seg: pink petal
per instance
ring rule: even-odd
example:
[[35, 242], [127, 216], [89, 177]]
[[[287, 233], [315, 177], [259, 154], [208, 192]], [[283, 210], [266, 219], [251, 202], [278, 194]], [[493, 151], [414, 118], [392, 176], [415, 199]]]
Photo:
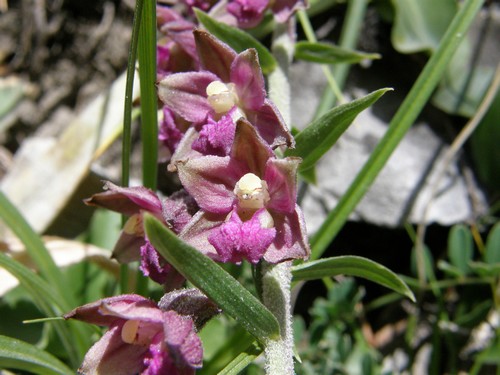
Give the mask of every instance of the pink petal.
[[263, 176], [265, 171], [267, 160], [275, 155], [271, 149], [257, 133], [255, 129], [248, 121], [243, 118], [238, 120], [234, 142], [231, 152], [231, 158], [238, 161], [241, 165], [245, 165], [246, 169], [241, 171], [238, 179], [248, 172], [254, 173], [258, 176]]
[[293, 148], [295, 144], [294, 140], [278, 110], [273, 103], [266, 99], [261, 107], [257, 110], [252, 111], [248, 110], [245, 113], [250, 123], [252, 123], [256, 128], [260, 136], [273, 148], [285, 145]]
[[202, 68], [208, 70], [220, 78], [218, 79], [226, 83], [230, 81], [230, 75], [231, 65], [236, 56], [236, 52], [230, 47], [207, 32], [200, 30], [195, 30], [194, 34], [196, 45]]
[[295, 210], [292, 214], [287, 215], [272, 213], [277, 234], [275, 240], [269, 247], [264, 256], [265, 260], [270, 263], [277, 263], [293, 259], [307, 259], [310, 253], [305, 224], [302, 212], [297, 204]]
[[301, 161], [301, 158], [286, 158], [282, 159], [269, 159], [267, 163], [265, 173], [263, 178], [267, 183], [270, 197], [270, 201], [267, 205], [267, 208], [283, 213], [292, 213], [295, 209], [295, 205], [297, 197], [297, 179], [296, 175], [298, 166]]
[[264, 79], [259, 63], [257, 53], [255, 49], [248, 49], [237, 55], [237, 56], [231, 66], [230, 79], [235, 85], [239, 100], [239, 106], [245, 110], [258, 110], [264, 103], [266, 95]]
[[197, 123], [201, 123], [205, 121], [208, 114], [212, 112], [212, 109], [207, 101], [206, 88], [210, 83], [220, 79], [210, 72], [185, 72], [172, 74], [160, 81], [158, 89], [158, 94], [161, 101], [176, 113], [187, 121]]
[[206, 156], [186, 160], [185, 162], [179, 161], [176, 165], [181, 182], [186, 190], [196, 201], [201, 209], [210, 212], [218, 214], [228, 213], [232, 208], [235, 198], [233, 191], [236, 183], [242, 175], [249, 171], [246, 167], [230, 157]]
[[173, 267], [162, 258], [150, 243], [147, 240], [141, 248], [141, 264], [139, 268], [145, 276], [160, 284], [166, 284], [167, 281], [171, 280], [179, 279], [178, 285], [180, 286], [184, 280]]
[[256, 212], [250, 220], [242, 222], [235, 210], [231, 215], [230, 220], [220, 226], [218, 230], [212, 232], [208, 239], [217, 251], [220, 257], [222, 262], [240, 263], [244, 258], [253, 263], [257, 263], [262, 257], [276, 236], [276, 228], [264, 228], [261, 226], [260, 215], [267, 214], [264, 209]]
[[238, 22], [238, 26], [242, 28], [249, 28], [257, 26], [260, 23], [264, 16], [269, 0], [232, 0], [228, 2], [227, 8], [228, 12], [235, 16]]
[[104, 187], [107, 191], [101, 193], [95, 194], [90, 198], [85, 200], [85, 204], [106, 208], [130, 216], [138, 213], [143, 210], [153, 213], [161, 213], [161, 203], [156, 193], [142, 186], [126, 188], [120, 187], [110, 182], [106, 182]]
[[174, 311], [168, 311], [163, 313], [164, 315], [164, 324], [165, 340], [171, 355], [176, 363], [181, 367], [186, 365], [195, 368], [200, 368], [203, 360], [203, 350], [201, 341], [197, 335], [195, 330], [193, 321], [186, 317], [181, 316]]
[[78, 372], [85, 375], [95, 374], [110, 375], [132, 375], [140, 373], [144, 367], [143, 362], [143, 358], [148, 348], [136, 345], [131, 345], [123, 342], [121, 338], [121, 325], [117, 325], [105, 333], [89, 350], [86, 354], [82, 365]]
[[100, 311], [103, 304], [110, 306], [115, 306], [121, 310], [126, 310], [134, 307], [135, 306], [143, 306], [149, 308], [156, 307], [156, 304], [144, 297], [134, 294], [126, 294], [102, 299], [76, 308], [70, 312], [64, 315], [64, 319], [75, 319], [96, 325], [109, 326], [122, 319], [115, 315], [105, 314], [103, 315]]
[[287, 21], [297, 10], [306, 9], [307, 7], [307, 0], [275, 0], [272, 6], [272, 10], [274, 14], [275, 18], [278, 22], [283, 23]]
[[208, 241], [208, 237], [212, 231], [217, 230], [218, 227], [223, 224], [227, 214], [215, 214], [203, 211], [199, 211], [187, 225], [179, 236], [182, 239], [202, 253], [217, 261], [219, 260], [219, 256], [213, 247]]
[[192, 145], [192, 148], [204, 155], [227, 156], [229, 153], [233, 144], [236, 126], [233, 121], [229, 114], [223, 116], [218, 122], [209, 117], [207, 122], [202, 128], [199, 134], [199, 138], [194, 141]]

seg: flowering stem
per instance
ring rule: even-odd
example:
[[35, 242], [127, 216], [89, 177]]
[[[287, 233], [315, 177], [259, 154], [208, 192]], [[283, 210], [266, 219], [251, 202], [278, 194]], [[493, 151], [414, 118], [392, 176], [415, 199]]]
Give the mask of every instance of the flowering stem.
[[281, 375], [287, 375], [294, 374], [293, 353], [294, 344], [293, 339], [290, 290], [291, 282], [291, 261], [275, 264], [263, 262], [262, 267], [262, 297], [264, 305], [274, 314], [278, 321], [280, 326], [280, 338], [277, 340], [269, 340], [266, 344], [264, 352], [266, 357], [266, 374]]
[[[263, 304], [276, 316], [280, 326], [280, 338], [276, 340], [269, 340], [265, 347], [266, 365], [266, 374], [285, 375], [294, 374], [293, 353], [294, 344], [293, 339], [290, 290], [291, 284], [291, 262], [285, 262], [278, 264], [270, 264], [262, 261], [261, 278]], [[273, 36], [272, 52], [278, 62], [278, 67], [268, 76], [269, 88], [269, 97], [277, 106], [281, 113], [286, 124], [290, 127], [291, 121], [290, 99], [291, 95], [290, 85], [288, 77], [289, 68], [293, 55], [295, 39], [295, 22], [293, 18], [287, 23], [276, 25]]]

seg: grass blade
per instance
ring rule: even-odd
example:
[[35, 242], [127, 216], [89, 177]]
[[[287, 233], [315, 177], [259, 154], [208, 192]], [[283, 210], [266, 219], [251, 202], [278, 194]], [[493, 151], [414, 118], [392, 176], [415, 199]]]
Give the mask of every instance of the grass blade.
[[379, 143], [347, 191], [340, 200], [334, 210], [331, 211], [323, 224], [311, 241], [313, 251], [310, 259], [318, 259], [323, 253], [347, 220], [351, 213], [367, 191], [395, 149], [418, 116], [438, 83], [447, 65], [463, 38], [484, 1], [485, 0], [467, 0], [463, 4], [443, 38], [437, 50], [431, 57], [391, 122], [385, 135]]

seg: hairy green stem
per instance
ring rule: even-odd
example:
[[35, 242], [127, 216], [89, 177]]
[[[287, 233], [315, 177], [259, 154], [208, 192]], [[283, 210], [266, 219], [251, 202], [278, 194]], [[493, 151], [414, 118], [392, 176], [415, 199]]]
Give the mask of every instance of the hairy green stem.
[[[270, 375], [287, 375], [294, 374], [293, 353], [293, 338], [291, 308], [291, 262], [286, 262], [274, 265], [263, 262], [261, 272], [262, 299], [264, 304], [276, 317], [280, 326], [280, 338], [276, 340], [268, 340], [264, 350], [266, 358], [266, 373]], [[291, 91], [288, 76], [290, 64], [293, 56], [295, 37], [295, 22], [293, 18], [287, 24], [277, 24], [273, 36], [272, 52], [278, 62], [278, 67], [268, 76], [270, 99], [276, 104], [288, 126], [291, 122]]]

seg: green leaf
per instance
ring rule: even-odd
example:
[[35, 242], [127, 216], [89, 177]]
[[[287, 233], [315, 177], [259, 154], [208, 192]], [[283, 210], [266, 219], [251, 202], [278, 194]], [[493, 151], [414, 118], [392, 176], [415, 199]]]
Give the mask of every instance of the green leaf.
[[328, 215], [321, 227], [311, 239], [312, 250], [311, 259], [318, 259], [327, 248], [345, 223], [357, 205], [364, 196], [394, 151], [418, 116], [437, 85], [447, 65], [484, 2], [484, 0], [465, 0], [447, 30], [438, 47], [427, 63], [410, 91], [392, 119], [384, 136], [377, 145], [352, 183], [334, 208]]
[[358, 63], [367, 59], [380, 59], [381, 55], [374, 53], [365, 53], [344, 48], [328, 43], [312, 42], [301, 41], [296, 43], [295, 48], [295, 58], [298, 59], [313, 62], [329, 64], [344, 63]]
[[0, 368], [4, 369], [6, 368], [26, 371], [31, 373], [43, 375], [64, 374], [74, 374], [74, 372], [56, 358], [49, 353], [40, 349], [35, 346], [13, 338], [0, 335]]
[[483, 277], [495, 277], [500, 276], [500, 263], [496, 263], [492, 264], [481, 262], [471, 262], [470, 265], [471, 269], [477, 274]]
[[460, 271], [462, 275], [468, 274], [470, 270], [469, 263], [473, 258], [473, 239], [469, 228], [464, 225], [454, 225], [450, 231], [448, 241], [448, 256], [452, 265], [456, 267]]
[[[8, 256], [0, 252], [0, 266], [17, 278], [19, 282], [31, 297], [39, 309], [44, 313], [46, 317], [54, 317], [59, 316], [69, 310], [64, 304], [64, 299], [58, 295], [56, 291], [43, 279], [25, 266]], [[89, 340], [88, 335], [89, 331], [82, 331], [82, 326], [71, 325], [73, 331], [71, 332], [67, 323], [61, 321], [50, 322], [54, 327], [73, 363], [76, 365], [80, 360], [78, 352], [88, 348], [89, 342], [84, 342]]]
[[368, 259], [356, 256], [339, 256], [335, 257], [308, 262], [293, 267], [292, 272], [294, 281], [319, 279], [339, 275], [345, 275], [361, 277], [387, 287], [410, 298], [414, 302], [415, 298], [412, 292], [403, 280], [393, 272], [384, 266]]
[[399, 52], [410, 53], [434, 50], [438, 45], [448, 26], [451, 22], [457, 10], [457, 2], [454, 0], [394, 0], [395, 18], [391, 36], [392, 42], [394, 46]]
[[470, 144], [472, 156], [475, 166], [475, 170], [482, 182], [488, 186], [493, 192], [500, 193], [500, 173], [497, 172], [500, 170], [500, 147], [497, 146], [500, 144], [500, 110], [500, 89], [499, 89], [489, 109], [472, 135]]
[[266, 47], [253, 37], [240, 29], [228, 25], [215, 20], [199, 9], [195, 9], [195, 13], [198, 20], [210, 33], [233, 48], [237, 52], [241, 52], [249, 48], [254, 48], [257, 50], [261, 67], [264, 74], [267, 74], [274, 70], [277, 64], [276, 60]]
[[500, 266], [500, 223], [497, 223], [491, 230], [488, 236], [486, 243], [486, 248], [485, 252], [484, 257], [485, 262], [491, 265], [495, 265], [496, 264]]
[[76, 305], [74, 296], [70, 288], [67, 288], [65, 280], [60, 270], [55, 263], [40, 237], [36, 234], [13, 204], [8, 199], [0, 190], [0, 216], [4, 221], [25, 245], [26, 250], [30, 257], [36, 265], [44, 279], [57, 291], [60, 296], [62, 305], [66, 307], [68, 311]]
[[256, 344], [258, 343], [254, 343], [244, 351], [237, 356], [223, 369], [217, 375], [237, 375], [239, 374], [258, 357], [259, 357], [262, 352], [262, 348], [261, 348]]
[[296, 148], [287, 150], [286, 156], [300, 156], [303, 160], [299, 167], [299, 171], [305, 171], [314, 166], [319, 159], [331, 148], [360, 112], [367, 108], [374, 103], [384, 94], [393, 89], [385, 88], [373, 92], [364, 97], [345, 104], [340, 105], [334, 108], [318, 119], [313, 122], [296, 136]]
[[[429, 248], [424, 244], [422, 248], [421, 248], [423, 260], [423, 263], [420, 265], [418, 259], [419, 253], [417, 247], [413, 247], [411, 253], [411, 270], [414, 275], [418, 276], [423, 275], [426, 281], [435, 281], [436, 279], [434, 272], [434, 260], [431, 252]], [[423, 270], [419, 270], [419, 266], [423, 267]]]
[[152, 215], [146, 214], [144, 218], [144, 227], [149, 240], [157, 251], [185, 277], [195, 286], [202, 291], [222, 308], [224, 312], [235, 319], [250, 333], [264, 343], [279, 336], [279, 326], [277, 320], [267, 308], [235, 279], [212, 260], [180, 239]]

